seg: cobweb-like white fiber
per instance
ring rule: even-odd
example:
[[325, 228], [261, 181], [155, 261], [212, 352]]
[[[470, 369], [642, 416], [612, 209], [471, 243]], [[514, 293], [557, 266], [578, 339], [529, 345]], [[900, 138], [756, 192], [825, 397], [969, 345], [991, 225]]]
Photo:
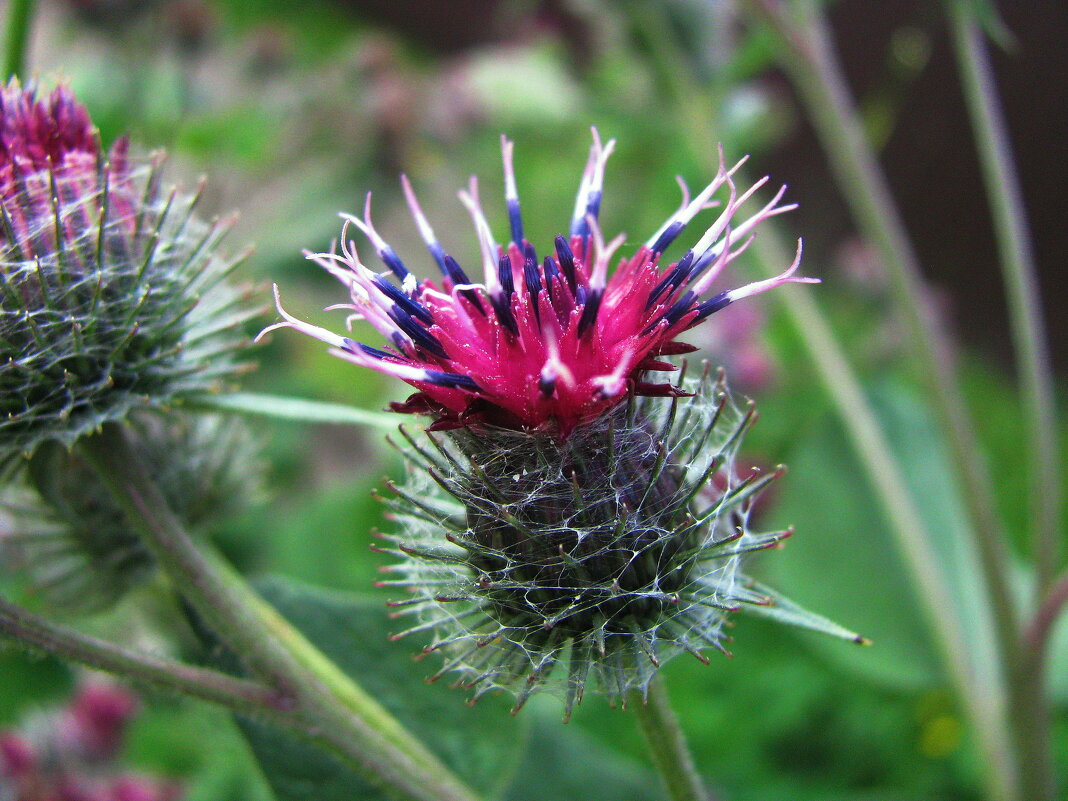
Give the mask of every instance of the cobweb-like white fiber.
[[517, 709], [538, 688], [556, 689], [564, 694], [567, 716], [587, 686], [624, 701], [631, 690], [643, 691], [661, 663], [684, 650], [700, 658], [707, 648], [724, 650], [723, 626], [728, 613], [742, 604], [767, 603], [738, 572], [741, 554], [775, 544], [789, 532], [756, 535], [746, 529], [751, 500], [776, 474], [752, 474], [739, 479], [734, 463], [741, 437], [754, 415], [732, 403], [722, 377], [711, 377], [706, 369], [704, 376], [684, 383], [692, 398], [635, 398], [603, 418], [575, 431], [563, 441], [551, 433], [461, 429], [419, 440], [409, 435], [402, 450], [409, 462], [408, 478], [389, 500], [397, 533], [384, 536], [396, 546], [380, 549], [402, 558], [387, 570], [397, 576], [384, 583], [409, 588], [412, 598], [394, 603], [398, 613], [417, 621], [397, 636], [422, 633], [431, 638], [426, 650], [440, 652], [445, 662], [436, 676], [457, 672], [457, 685], [474, 689], [474, 698], [500, 687], [515, 694]]

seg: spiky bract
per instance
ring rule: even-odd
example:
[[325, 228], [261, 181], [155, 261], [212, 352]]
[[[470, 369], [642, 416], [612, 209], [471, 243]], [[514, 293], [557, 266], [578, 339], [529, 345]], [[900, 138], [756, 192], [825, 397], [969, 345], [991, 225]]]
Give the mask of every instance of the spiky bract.
[[163, 405], [185, 395], [216, 389], [237, 367], [233, 352], [245, 341], [235, 328], [251, 316], [240, 295], [221, 280], [235, 263], [219, 259], [216, 248], [228, 225], [201, 223], [194, 214], [198, 196], [163, 188], [160, 157], [136, 169], [127, 160], [123, 141], [105, 157], [85, 114], [64, 89], [57, 90], [47, 103], [13, 84], [3, 89], [3, 140], [0, 157], [0, 460], [33, 452], [43, 441], [56, 440], [66, 445], [106, 422], [122, 419], [132, 408]]
[[430, 443], [410, 437], [403, 451], [411, 466], [407, 483], [389, 501], [399, 533], [387, 536], [397, 547], [383, 549], [403, 558], [388, 570], [400, 576], [384, 583], [409, 587], [415, 597], [395, 604], [401, 614], [413, 613], [419, 622], [404, 633], [431, 630], [433, 639], [427, 650], [444, 652], [445, 663], [438, 675], [457, 670], [459, 685], [475, 689], [475, 698], [499, 686], [514, 692], [518, 708], [535, 689], [554, 683], [565, 686], [567, 715], [593, 674], [598, 692], [625, 699], [629, 690], [643, 690], [659, 665], [682, 650], [703, 658], [704, 648], [724, 649], [726, 614], [740, 605], [768, 602], [739, 574], [739, 555], [777, 543], [790, 532], [755, 535], [746, 528], [750, 501], [776, 474], [736, 476], [735, 457], [743, 433], [753, 419], [752, 407], [740, 410], [729, 398], [724, 381], [706, 375], [690, 385], [692, 398], [637, 398], [564, 439], [542, 433], [495, 429], [464, 429], [429, 435]]
[[[154, 574], [154, 558], [96, 473], [78, 454], [52, 441], [37, 449], [22, 479], [0, 496], [0, 508], [13, 518], [11, 532], [0, 531], [0, 562], [20, 572], [51, 605], [61, 610], [88, 612], [107, 607]], [[217, 415], [159, 414], [143, 410], [132, 414], [128, 422], [149, 474], [187, 530], [198, 535], [244, 509], [261, 495], [263, 467], [256, 440], [241, 420]]]

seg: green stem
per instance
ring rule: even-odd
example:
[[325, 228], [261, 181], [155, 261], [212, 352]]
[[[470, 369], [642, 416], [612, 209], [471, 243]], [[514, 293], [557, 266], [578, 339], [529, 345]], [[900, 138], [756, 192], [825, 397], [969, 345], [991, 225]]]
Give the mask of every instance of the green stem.
[[277, 692], [263, 685], [204, 668], [180, 663], [124, 648], [120, 646], [53, 623], [0, 598], [0, 635], [12, 638], [22, 646], [117, 675], [159, 690], [187, 695], [221, 705], [239, 713], [260, 715], [285, 712], [288, 704]]
[[298, 639], [302, 653], [295, 655], [292, 643], [281, 640], [274, 630], [288, 627], [272, 609], [273, 618], [264, 614], [267, 607], [233, 570], [221, 570], [218, 562], [202, 555], [169, 509], [120, 425], [107, 423], [99, 434], [81, 440], [82, 452], [101, 477], [183, 596], [191, 603], [249, 669], [292, 702], [293, 717], [313, 740], [354, 766], [366, 779], [402, 801], [472, 801], [476, 796], [457, 779], [425, 747], [395, 723], [386, 711], [353, 683], [344, 678], [346, 692], [343, 698], [337, 691], [340, 671], [324, 671], [325, 676], [308, 666], [332, 664], [297, 633], [290, 632], [290, 640]]
[[34, 0], [10, 0], [6, 29], [4, 61], [4, 71], [2, 77], [4, 82], [15, 76], [22, 76], [24, 71], [27, 47], [34, 7]]
[[662, 676], [658, 672], [651, 681], [645, 697], [636, 691], [631, 694], [630, 703], [634, 710], [649, 749], [652, 760], [672, 801], [713, 801], [705, 789], [695, 766], [684, 736], [670, 703]]
[[876, 247], [889, 272], [893, 297], [907, 330], [915, 362], [932, 398], [960, 481], [993, 614], [999, 654], [1006, 666], [1016, 641], [1015, 603], [1008, 583], [1008, 558], [999, 520], [994, 510], [991, 484], [957, 380], [949, 343], [930, 313], [917, 260], [883, 174], [866, 137], [832, 46], [827, 21], [809, 0], [799, 3], [801, 17], [791, 19], [776, 0], [744, 0], [745, 5], [767, 22], [782, 42], [782, 63], [795, 82], [844, 195], [862, 232]]
[[1048, 647], [1053, 628], [1061, 613], [1068, 604], [1068, 570], [1064, 570], [1052, 583], [1045, 597], [1039, 605], [1032, 621], [1025, 632], [1024, 641], [1024, 647], [1028, 650], [1038, 654], [1044, 654]]
[[1017, 746], [1023, 758], [1027, 758], [1030, 769], [1025, 785], [1030, 797], [1040, 801], [1052, 800], [1057, 797], [1057, 776], [1052, 754], [1050, 729], [1051, 713], [1046, 675], [1048, 667], [1048, 653], [1053, 629], [1068, 601], [1068, 570], [1053, 580], [1025, 632], [1021, 643], [1015, 708]]
[[1039, 286], [1023, 199], [983, 33], [975, 17], [974, 3], [953, 0], [947, 3], [952, 24], [953, 39], [966, 100], [971, 117], [996, 236], [1010, 315], [1011, 329], [1019, 368], [1024, 420], [1026, 424], [1030, 456], [1031, 519], [1033, 528], [1033, 561], [1038, 579], [1036, 589], [1039, 599], [1047, 589], [1058, 564], [1058, 528], [1061, 493], [1061, 472], [1058, 464], [1056, 415], [1051, 364], [1045, 336]]
[[357, 716], [368, 726], [403, 751], [432, 770], [442, 769], [438, 759], [424, 749], [386, 710], [374, 701], [342, 671], [271, 606], [256, 594], [233, 568], [219, 557], [209, 552], [206, 556], [212, 568], [231, 589], [236, 599], [255, 612], [264, 627], [290, 654], [297, 663], [311, 674], [329, 690], [334, 698]]

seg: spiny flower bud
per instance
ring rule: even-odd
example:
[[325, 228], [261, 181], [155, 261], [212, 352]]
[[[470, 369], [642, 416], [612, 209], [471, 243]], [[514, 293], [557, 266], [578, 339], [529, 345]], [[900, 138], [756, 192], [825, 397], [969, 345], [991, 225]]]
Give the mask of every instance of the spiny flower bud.
[[[37, 449], [20, 481], [0, 497], [0, 508], [6, 508], [11, 519], [11, 531], [0, 530], [0, 561], [9, 571], [27, 576], [32, 586], [53, 606], [66, 612], [92, 612], [108, 606], [153, 575], [156, 566], [153, 557], [93, 469], [77, 453], [52, 442]], [[189, 530], [198, 535], [243, 510], [260, 496], [263, 466], [255, 439], [240, 420], [214, 415], [161, 414], [140, 410], [129, 417], [130, 430], [151, 476], [174, 512]]]
[[[366, 345], [295, 318], [277, 305], [283, 321], [267, 329], [290, 327], [326, 342], [340, 358], [404, 379], [419, 391], [395, 411], [429, 413], [428, 443], [405, 433], [409, 479], [388, 502], [399, 529], [383, 550], [401, 559], [385, 584], [408, 588], [413, 597], [394, 604], [398, 615], [414, 614], [418, 622], [396, 636], [430, 632], [428, 651], [444, 654], [444, 666], [433, 678], [455, 671], [474, 698], [499, 687], [516, 694], [516, 711], [538, 688], [563, 685], [567, 717], [592, 676], [597, 691], [624, 701], [631, 691], [644, 691], [658, 666], [676, 653], [725, 649], [726, 614], [740, 608], [859, 641], [855, 635], [774, 595], [738, 572], [741, 554], [777, 545], [791, 532], [751, 533], [747, 525], [750, 502], [778, 473], [736, 476], [736, 449], [755, 412], [732, 404], [723, 378], [671, 383], [649, 381], [649, 373], [679, 370], [663, 358], [695, 350], [675, 338], [737, 300], [787, 283], [814, 281], [796, 276], [801, 254], [777, 277], [704, 297], [725, 267], [745, 250], [760, 222], [794, 207], [780, 204], [785, 187], [753, 215], [738, 223], [736, 213], [766, 180], [739, 194], [721, 152], [716, 178], [691, 200], [685, 186], [682, 207], [609, 276], [609, 264], [624, 236], [605, 244], [598, 225], [605, 165], [614, 143], [601, 144], [597, 132], [580, 185], [569, 233], [542, 262], [524, 235], [512, 164], [512, 143], [502, 137], [511, 243], [498, 245], [479, 204], [475, 179], [460, 198], [471, 212], [483, 259], [484, 280], [476, 283], [441, 246], [404, 178], [403, 186], [418, 229], [444, 276], [440, 285], [417, 279], [373, 227], [367, 203], [363, 219], [345, 214], [340, 253], [307, 254], [349, 288], [351, 317], [366, 319], [389, 340], [388, 350]], [[722, 188], [728, 194], [714, 222], [680, 260], [661, 270], [659, 257]], [[348, 236], [350, 224], [363, 232], [400, 286], [365, 267]]]
[[122, 419], [133, 408], [164, 405], [180, 397], [216, 389], [237, 367], [233, 353], [244, 341], [234, 329], [251, 316], [236, 292], [221, 282], [238, 260], [225, 263], [215, 252], [229, 224], [203, 224], [193, 215], [198, 196], [163, 188], [160, 157], [141, 167], [130, 163], [124, 138], [105, 155], [86, 112], [63, 86], [44, 99], [14, 81], [0, 89], [0, 461], [31, 452], [50, 439], [68, 445], [105, 422]]
[[[385, 535], [396, 547], [379, 549], [403, 558], [388, 570], [401, 576], [383, 584], [410, 587], [415, 597], [393, 604], [401, 614], [415, 614], [420, 622], [400, 635], [431, 629], [435, 640], [426, 650], [446, 653], [445, 664], [436, 677], [453, 670], [461, 672], [457, 684], [475, 689], [475, 697], [500, 686], [516, 692], [518, 709], [532, 692], [565, 673], [567, 716], [592, 671], [602, 692], [625, 699], [630, 690], [644, 688], [658, 665], [683, 650], [706, 662], [702, 648], [725, 650], [725, 614], [744, 604], [767, 604], [769, 599], [738, 574], [740, 554], [776, 545], [791, 533], [750, 534], [746, 525], [751, 500], [776, 474], [735, 477], [735, 458], [742, 434], [755, 417], [751, 406], [743, 412], [730, 401], [721, 377], [716, 383], [707, 375], [685, 387], [695, 394], [686, 400], [636, 399], [563, 438], [536, 432], [463, 429], [432, 440], [433, 449], [409, 437], [405, 453], [413, 469], [388, 503], [401, 535]], [[712, 476], [720, 475], [722, 491], [711, 491]]]

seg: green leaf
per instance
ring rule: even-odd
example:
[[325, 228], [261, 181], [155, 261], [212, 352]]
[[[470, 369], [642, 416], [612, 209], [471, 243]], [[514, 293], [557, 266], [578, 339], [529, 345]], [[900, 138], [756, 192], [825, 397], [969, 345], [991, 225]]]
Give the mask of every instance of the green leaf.
[[[942, 682], [940, 667], [909, 575], [860, 465], [834, 419], [829, 417], [799, 441], [772, 525], [784, 520], [796, 524], [798, 534], [779, 558], [762, 560], [762, 577], [804, 605], [863, 633], [874, 641], [873, 648], [847, 649], [830, 641], [811, 644], [836, 663], [887, 686], [916, 691]], [[937, 429], [916, 397], [900, 387], [885, 383], [872, 390], [871, 399], [926, 524], [969, 646], [968, 654], [978, 682], [998, 681], [987, 601], [954, 478]]]
[[[441, 757], [461, 778], [486, 795], [496, 794], [509, 783], [530, 724], [507, 714], [509, 706], [503, 699], [486, 698], [470, 709], [463, 693], [440, 686], [428, 686], [423, 679], [434, 670], [426, 663], [412, 661], [414, 644], [387, 640], [392, 629], [382, 601], [312, 588], [278, 577], [257, 583], [260, 593], [311, 641]], [[283, 731], [252, 721], [239, 721], [277, 801], [377, 801], [388, 797], [333, 757]]]
[[[565, 725], [560, 722], [560, 707], [554, 702], [543, 703], [537, 698], [523, 713], [533, 713], [534, 719], [532, 734], [526, 756], [518, 770], [511, 787], [504, 796], [505, 801], [618, 801], [654, 801], [661, 797], [657, 777], [644, 766], [608, 747], [572, 724]], [[616, 726], [635, 725], [629, 719], [616, 720]]]
[[396, 415], [384, 412], [374, 412], [340, 404], [312, 401], [304, 399], [256, 393], [234, 393], [228, 395], [216, 396], [205, 395], [188, 404], [197, 408], [257, 415], [295, 421], [344, 425], [369, 426], [392, 430], [403, 420]]
[[[59, 702], [71, 691], [72, 679], [70, 668], [57, 659], [23, 651], [19, 643], [0, 637], [0, 676], [4, 679], [5, 691], [0, 692], [0, 729], [7, 728], [36, 707], [42, 707]], [[17, 688], [17, 691], [8, 691], [7, 688]]]

